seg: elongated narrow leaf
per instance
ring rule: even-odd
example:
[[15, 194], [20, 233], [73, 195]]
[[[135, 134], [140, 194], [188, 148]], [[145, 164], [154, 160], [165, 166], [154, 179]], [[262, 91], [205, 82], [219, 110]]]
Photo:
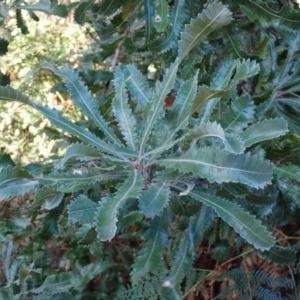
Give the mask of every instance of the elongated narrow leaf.
[[252, 121], [254, 114], [255, 106], [253, 100], [248, 96], [240, 96], [242, 97], [237, 97], [235, 100], [227, 110], [226, 112], [222, 114], [221, 123], [221, 124], [225, 131], [231, 132], [232, 131], [239, 131], [243, 129]]
[[117, 139], [112, 130], [104, 119], [99, 113], [98, 108], [94, 99], [87, 87], [83, 83], [80, 78], [77, 72], [76, 72], [71, 68], [67, 67], [61, 70], [56, 69], [52, 65], [48, 63], [44, 63], [44, 67], [50, 70], [58, 76], [62, 77], [65, 81], [69, 92], [73, 102], [86, 114], [91, 121], [97, 125], [99, 129], [103, 131], [110, 140], [120, 146], [120, 141]]
[[191, 23], [185, 26], [185, 31], [181, 34], [181, 38], [179, 42], [179, 60], [182, 61], [187, 55], [195, 45], [205, 38], [210, 33], [227, 25], [232, 19], [232, 15], [230, 11], [225, 6], [220, 3], [213, 3], [203, 10], [201, 14], [198, 14], [197, 19], [191, 19]]
[[[211, 207], [203, 205], [200, 212], [197, 215], [190, 218], [189, 226], [181, 239], [179, 247], [173, 262], [171, 262], [172, 267], [171, 268], [170, 275], [165, 279], [162, 290], [162, 295], [165, 296], [169, 295], [171, 292], [172, 289], [174, 294], [176, 291], [180, 291], [180, 284], [183, 279], [188, 273], [192, 267], [193, 262], [195, 258], [196, 252], [202, 239], [203, 239], [205, 231], [212, 225], [216, 215]], [[181, 292], [177, 293], [177, 297], [182, 297]]]
[[42, 178], [38, 179], [41, 183], [49, 185], [54, 186], [56, 190], [63, 192], [75, 192], [81, 189], [89, 187], [94, 184], [98, 182], [103, 183], [110, 181], [119, 180], [124, 178], [127, 174], [127, 172], [110, 172], [104, 171], [100, 169], [95, 168], [85, 172], [80, 169], [78, 170], [74, 169], [72, 173], [57, 173], [46, 175]]
[[39, 2], [41, 3], [38, 3], [30, 5], [23, 5], [17, 8], [21, 9], [28, 10], [40, 11], [50, 15], [53, 15], [61, 17], [67, 17], [68, 13], [67, 8], [66, 6], [61, 4], [57, 5], [55, 5], [43, 2], [44, 3]]
[[96, 213], [95, 220], [96, 229], [98, 233], [98, 237], [103, 241], [111, 240], [114, 236], [117, 229], [116, 222], [117, 224], [117, 215], [119, 210], [125, 203], [128, 199], [133, 198], [137, 198], [140, 194], [143, 187], [143, 178], [137, 170], [129, 174], [129, 176], [115, 194], [111, 197], [107, 197], [101, 200], [100, 205]]
[[178, 67], [178, 65], [175, 61], [166, 72], [163, 80], [161, 83], [159, 82], [156, 83], [156, 89], [155, 94], [152, 101], [147, 105], [145, 114], [146, 116], [146, 122], [145, 127], [143, 131], [142, 138], [140, 145], [139, 157], [143, 155], [144, 148], [148, 140], [155, 123], [159, 117], [163, 110], [165, 98], [170, 91], [173, 87]]
[[213, 137], [221, 139], [223, 142], [226, 150], [230, 152], [238, 154], [242, 153], [245, 149], [244, 143], [239, 135], [235, 134], [226, 134], [220, 125], [215, 122], [209, 122], [205, 123], [202, 123], [199, 127], [195, 127], [194, 129], [187, 133], [186, 137], [185, 135], [185, 140], [197, 139], [202, 138], [209, 137]]
[[20, 28], [21, 31], [24, 35], [29, 33], [28, 27], [27, 26], [25, 22], [22, 14], [22, 10], [20, 9], [16, 9], [16, 19], [17, 27]]
[[142, 248], [132, 267], [133, 267], [131, 274], [133, 284], [137, 284], [140, 279], [145, 276], [152, 270], [158, 270], [162, 262], [163, 254], [167, 243], [168, 233], [168, 228], [170, 220], [170, 217], [167, 211], [160, 213], [160, 216], [157, 216], [153, 219], [145, 237], [145, 240], [142, 245]]
[[215, 182], [219, 183], [226, 182], [240, 182], [256, 188], [262, 187], [271, 182], [273, 172], [273, 168], [270, 162], [249, 154], [240, 154], [236, 155], [214, 147], [208, 147], [206, 148], [193, 148], [179, 157], [171, 157], [155, 161], [159, 164], [167, 167], [171, 167], [177, 169], [182, 172], [187, 173], [191, 172], [195, 175], [206, 178], [211, 182]]
[[15, 89], [10, 86], [0, 86], [0, 100], [3, 101], [16, 101], [25, 104], [27, 104], [33, 107], [35, 106], [35, 103], [28, 97], [19, 91]]
[[23, 196], [27, 193], [31, 192], [38, 186], [38, 181], [27, 171], [18, 167], [7, 166], [8, 167], [0, 169], [0, 199], [7, 199], [14, 196]]
[[146, 217], [150, 217], [152, 218], [156, 215], [158, 215], [167, 204], [169, 200], [169, 196], [170, 190], [168, 182], [165, 182], [161, 183], [152, 183], [149, 185], [147, 190], [142, 192], [141, 198], [139, 200], [139, 207]]
[[128, 98], [127, 93], [125, 88], [126, 76], [125, 72], [127, 70], [121, 67], [123, 66], [119, 66], [115, 72], [114, 84], [115, 90], [115, 96], [113, 99], [112, 108], [113, 106], [113, 112], [118, 123], [120, 130], [123, 135], [128, 147], [134, 150], [137, 148], [137, 139], [136, 128], [137, 128], [135, 116], [133, 115], [128, 103]]
[[134, 65], [123, 65], [122, 68], [123, 72], [126, 73], [126, 83], [125, 81], [126, 86], [129, 90], [139, 102], [142, 108], [145, 108], [148, 102], [152, 99], [153, 95], [153, 93], [148, 84], [145, 77], [142, 74]]
[[114, 14], [125, 2], [128, 2], [123, 0], [104, 0], [100, 2], [101, 5], [99, 11], [101, 14], [106, 16]]
[[68, 218], [70, 222], [74, 223], [78, 222], [82, 224], [90, 224], [94, 222], [95, 213], [97, 208], [100, 205], [92, 201], [87, 197], [84, 195], [80, 195], [80, 196], [73, 200], [72, 200], [68, 206], [68, 213], [69, 217]]
[[145, 36], [146, 44], [152, 38], [155, 32], [155, 30], [153, 24], [154, 11], [154, 7], [153, 0], [143, 0], [144, 4], [144, 19], [146, 27], [146, 32]]
[[247, 242], [251, 244], [256, 248], [262, 250], [269, 250], [274, 244], [275, 240], [271, 233], [272, 232], [267, 231], [266, 227], [262, 225], [260, 221], [253, 216], [246, 212], [238, 205], [221, 198], [199, 191], [195, 189], [188, 194], [193, 198], [203, 203], [208, 206], [212, 207], [221, 218], [231, 226], [232, 226], [234, 230], [244, 238]]
[[67, 161], [74, 158], [79, 159], [84, 161], [94, 159], [100, 159], [102, 155], [100, 151], [96, 148], [89, 145], [84, 144], [80, 143], [76, 143], [69, 146], [66, 151], [63, 158], [62, 159], [59, 163], [59, 168], [63, 168]]
[[50, 210], [56, 207], [60, 204], [63, 199], [64, 194], [50, 187], [43, 187], [39, 189], [38, 189], [36, 193], [35, 192], [34, 202], [30, 205], [30, 209], [33, 210], [37, 209], [41, 204], [45, 209]]
[[198, 71], [194, 76], [194, 77], [182, 83], [182, 84], [178, 92], [174, 102], [168, 114], [167, 118], [171, 128], [172, 133], [165, 142], [166, 143], [181, 129], [187, 127], [188, 121], [190, 114], [190, 109], [196, 94], [197, 90], [197, 85]]
[[[47, 106], [43, 106], [38, 104], [34, 107], [45, 116], [52, 124], [61, 129], [81, 139], [82, 141], [94, 146], [105, 152], [126, 160], [126, 156], [132, 156], [134, 152], [128, 151], [122, 152], [126, 149], [119, 148], [116, 146], [110, 145], [100, 139], [90, 132], [78, 126], [73, 123], [68, 119], [60, 114], [57, 110], [51, 109]], [[133, 153], [130, 155], [129, 153]]]
[[169, 26], [166, 31], [166, 36], [162, 37], [159, 38], [151, 42], [149, 46], [150, 49], [155, 52], [160, 52], [164, 53], [172, 48], [177, 48], [178, 41], [178, 37], [182, 28], [184, 20], [186, 19], [185, 5], [185, 1], [183, 0], [176, 0], [174, 7], [171, 14], [169, 22]]
[[73, 285], [72, 278], [72, 274], [70, 273], [64, 272], [66, 273], [55, 274], [48, 276], [41, 286], [37, 288], [31, 290], [31, 292], [38, 294], [44, 292], [48, 293], [48, 294], [52, 295], [64, 292], [69, 290]]
[[169, 22], [169, 6], [167, 1], [165, 0], [156, 0], [156, 4], [154, 20], [154, 26], [158, 32], [162, 32], [167, 26]]
[[246, 147], [248, 147], [256, 143], [266, 140], [272, 139], [280, 136], [283, 135], [288, 132], [288, 125], [286, 121], [282, 118], [278, 118], [276, 119], [268, 119], [270, 120], [265, 119], [264, 121], [257, 123], [254, 124], [241, 133], [241, 137], [244, 142]]
[[250, 0], [248, 1], [244, 0], [240, 2], [245, 5], [243, 5], [242, 10], [246, 12], [250, 19], [253, 21], [260, 18], [264, 18], [268, 22], [274, 26], [283, 28], [288, 31], [293, 31], [291, 30], [297, 31], [299, 30], [300, 22], [300, 12], [291, 8], [289, 3], [282, 7], [280, 11], [275, 11], [268, 6], [268, 4], [259, 0]]

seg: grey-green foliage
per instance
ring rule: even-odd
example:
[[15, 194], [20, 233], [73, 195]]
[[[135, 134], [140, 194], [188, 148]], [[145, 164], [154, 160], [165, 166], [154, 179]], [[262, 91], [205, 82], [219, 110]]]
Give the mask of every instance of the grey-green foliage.
[[[208, 2], [195, 18], [184, 1], [177, 0], [171, 10], [166, 1], [144, 1], [143, 4], [128, 0], [75, 3], [75, 20], [82, 24], [86, 17], [94, 23], [95, 32], [101, 37], [101, 49], [82, 58], [83, 64], [87, 57], [102, 67], [101, 73], [76, 71], [69, 67], [60, 70], [47, 63], [43, 65], [62, 79], [74, 103], [86, 117], [85, 122], [75, 124], [55, 109], [37, 103], [10, 87], [0, 87], [0, 100], [17, 101], [34, 107], [55, 126], [73, 139], [74, 143], [45, 171], [32, 170], [32, 166], [20, 167], [7, 166], [0, 169], [0, 196], [8, 202], [14, 197], [34, 192], [35, 198], [29, 209], [44, 212], [39, 217], [42, 221], [39, 238], [46, 239], [57, 235], [65, 242], [80, 245], [97, 263], [85, 266], [83, 258], [70, 270], [47, 274], [32, 284], [28, 276], [23, 278], [24, 288], [17, 288], [20, 293], [42, 297], [58, 294], [62, 297], [88, 295], [82, 293], [88, 282], [99, 274], [105, 278], [109, 268], [115, 270], [118, 263], [122, 274], [130, 274], [131, 289], [123, 290], [118, 286], [112, 286], [114, 296], [140, 299], [143, 295], [155, 300], [160, 294], [163, 299], [180, 299], [192, 288], [187, 276], [192, 273], [197, 286], [205, 281], [205, 275], [194, 274], [193, 266], [198, 248], [205, 239], [216, 249], [215, 259], [224, 261], [231, 245], [246, 245], [260, 252], [263, 257], [278, 264], [289, 264], [295, 260], [295, 251], [276, 246], [271, 227], [283, 225], [299, 212], [298, 196], [299, 168], [295, 155], [281, 165], [276, 151], [295, 145], [299, 148], [297, 117], [299, 113], [298, 94], [298, 35], [293, 25], [286, 35], [295, 38], [292, 49], [275, 49], [270, 41], [266, 53], [252, 54], [252, 41], [245, 40], [248, 49], [227, 55], [223, 45], [229, 44], [227, 32], [236, 30], [233, 13], [241, 8], [249, 18], [245, 26], [252, 26], [253, 16], [257, 9], [262, 31], [259, 37], [263, 38], [263, 27], [272, 27], [277, 18], [286, 14], [287, 8], [270, 18], [269, 8], [259, 1], [252, 1], [249, 7], [229, 1], [227, 6], [219, 2]], [[275, 281], [266, 273], [242, 271], [241, 282], [221, 293], [219, 297], [248, 289], [257, 297], [273, 297], [268, 289], [263, 290], [259, 284], [272, 285]], [[98, 84], [101, 95], [90, 92], [88, 85], [95, 81], [91, 74], [99, 76], [106, 74], [107, 82]], [[69, 262], [82, 255], [71, 247], [62, 257]], [[126, 243], [119, 249], [118, 244], [130, 239], [136, 239], [141, 250]], [[235, 271], [220, 274], [219, 280], [235, 279]], [[3, 252], [7, 257], [11, 256], [12, 243], [6, 243]], [[277, 280], [279, 287], [291, 288], [291, 281]], [[288, 21], [279, 22], [278, 34], [287, 28]], [[174, 104], [167, 108], [165, 101], [169, 97], [174, 97]], [[97, 297], [102, 297], [106, 287], [99, 285]], [[116, 271], [112, 282], [120, 285], [120, 277]], [[156, 74], [146, 69], [151, 63], [156, 67]], [[36, 264], [27, 258], [24, 268]], [[284, 103], [283, 95], [296, 97]], [[12, 292], [12, 287], [6, 286], [2, 293]], [[162, 54], [162, 59], [158, 59], [155, 49]], [[9, 259], [4, 271], [9, 274]], [[286, 213], [284, 217], [278, 215], [283, 209]], [[272, 86], [265, 89], [266, 81]], [[259, 61], [264, 54], [266, 61]], [[195, 2], [195, 7], [204, 6]], [[288, 254], [292, 259], [283, 258]]]

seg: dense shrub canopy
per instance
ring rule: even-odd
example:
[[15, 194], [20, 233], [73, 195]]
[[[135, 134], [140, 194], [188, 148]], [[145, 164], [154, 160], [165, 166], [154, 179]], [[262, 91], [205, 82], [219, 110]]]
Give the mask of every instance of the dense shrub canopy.
[[[178, 299], [257, 299], [297, 299], [299, 284], [299, 190], [300, 78], [299, 74], [300, 14], [298, 5], [289, 1], [224, 1], [108, 0], [98, 1], [88, 0], [67, 4], [44, 1], [29, 4], [21, 1], [0, 4], [4, 24], [9, 16], [6, 11], [14, 12], [18, 27], [23, 34], [29, 34], [31, 28], [22, 16], [26, 12], [38, 23], [36, 11], [64, 18], [71, 12], [77, 25], [87, 26], [89, 44], [74, 60], [66, 53], [44, 61], [36, 73], [51, 79], [53, 93], [70, 100], [76, 108], [58, 109], [55, 102], [52, 107], [37, 98], [36, 87], [6, 85], [10, 79], [2, 73], [1, 101], [26, 104], [49, 121], [48, 138], [63, 140], [58, 146], [64, 152], [50, 156], [44, 161], [17, 166], [7, 153], [1, 154], [0, 182], [2, 273], [0, 295], [5, 299]], [[9, 57], [8, 40], [0, 39], [0, 54]], [[25, 43], [26, 51], [30, 56], [30, 45]], [[67, 45], [62, 37], [62, 53]], [[54, 37], [45, 37], [45, 45]]]

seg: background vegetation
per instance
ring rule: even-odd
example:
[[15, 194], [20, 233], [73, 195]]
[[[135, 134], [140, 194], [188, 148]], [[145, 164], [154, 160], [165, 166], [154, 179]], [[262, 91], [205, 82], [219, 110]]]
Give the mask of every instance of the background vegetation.
[[[0, 11], [3, 37], [0, 41], [1, 69], [0, 106], [2, 138], [0, 180], [1, 299], [204, 299], [298, 299], [300, 282], [299, 248], [300, 150], [300, 64], [300, 12], [297, 2], [268, 0], [226, 1], [107, 0], [99, 1], [87, 0], [63, 4], [53, 1], [30, 2], [20, 1], [0, 2]], [[73, 14], [74, 24], [63, 20], [68, 14]]]

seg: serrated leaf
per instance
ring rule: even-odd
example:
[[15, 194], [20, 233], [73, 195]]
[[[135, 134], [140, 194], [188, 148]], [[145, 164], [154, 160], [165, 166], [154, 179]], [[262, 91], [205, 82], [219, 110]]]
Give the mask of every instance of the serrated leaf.
[[260, 221], [245, 211], [238, 205], [221, 198], [202, 192], [199, 190], [195, 189], [188, 194], [193, 198], [201, 202], [208, 206], [212, 207], [221, 218], [231, 226], [239, 234], [249, 243], [253, 245], [257, 249], [263, 250], [268, 250], [274, 245], [275, 241], [274, 237], [272, 236], [271, 232], [267, 231], [266, 227], [262, 225]]
[[156, 3], [155, 13], [154, 20], [154, 26], [158, 32], [162, 32], [167, 26], [169, 22], [169, 9], [168, 2], [165, 0], [157, 0]]
[[198, 127], [196, 127], [185, 135], [185, 140], [191, 140], [208, 137], [213, 137], [221, 139], [223, 142], [226, 150], [232, 153], [240, 154], [241, 152], [242, 154], [245, 149], [245, 147], [243, 142], [241, 138], [236, 134], [229, 134], [225, 133], [221, 126], [216, 122], [205, 122], [207, 123], [203, 123]]
[[8, 166], [8, 167], [0, 169], [0, 199], [7, 199], [11, 197], [18, 196], [23, 196], [27, 193], [31, 192], [38, 186], [38, 182], [30, 173], [23, 169], [16, 167]]
[[65, 272], [63, 273], [50, 275], [48, 276], [40, 287], [33, 289], [31, 289], [31, 292], [37, 294], [44, 292], [49, 293], [47, 294], [52, 295], [60, 293], [67, 291], [71, 288], [73, 287], [72, 277], [73, 277], [71, 273]]
[[67, 67], [61, 70], [54, 68], [51, 64], [44, 62], [43, 66], [48, 69], [58, 76], [62, 77], [65, 81], [69, 92], [73, 102], [78, 106], [99, 129], [103, 131], [108, 138], [113, 142], [118, 145], [120, 145], [120, 142], [115, 135], [112, 130], [104, 119], [100, 114], [97, 106], [95, 100], [88, 89], [83, 83], [80, 78], [77, 72], [76, 72], [71, 68]]
[[144, 215], [147, 217], [153, 218], [156, 214], [157, 216], [167, 204], [169, 200], [169, 196], [170, 192], [169, 184], [168, 182], [164, 182], [162, 183], [152, 183], [149, 185], [147, 190], [143, 191], [141, 196], [139, 200], [139, 206]]
[[40, 2], [35, 4], [29, 5], [23, 5], [16, 8], [20, 9], [29, 10], [40, 11], [50, 15], [53, 15], [61, 17], [67, 17], [68, 13], [67, 8], [66, 6], [61, 4], [57, 5], [55, 5], [43, 2], [43, 3]]
[[232, 131], [239, 131], [243, 129], [252, 121], [254, 114], [255, 110], [255, 106], [253, 101], [249, 96], [245, 95], [246, 96], [237, 97], [232, 103], [230, 107], [228, 107], [226, 112], [222, 114], [221, 120], [221, 124], [225, 131], [231, 132]]
[[291, 8], [289, 4], [283, 6], [279, 12], [275, 11], [268, 6], [268, 4], [263, 2], [259, 0], [254, 1], [252, 0], [247, 1], [243, 0], [241, 2], [246, 4], [242, 6], [242, 10], [246, 12], [251, 19], [253, 21], [260, 18], [264, 18], [267, 22], [271, 23], [275, 27], [280, 27], [288, 31], [298, 31], [300, 24], [300, 12]]
[[57, 191], [50, 187], [43, 187], [39, 189], [38, 189], [36, 193], [35, 192], [34, 202], [28, 207], [32, 210], [37, 209], [40, 205], [44, 205], [42, 207], [48, 210], [50, 210], [56, 207], [60, 204], [63, 199], [64, 195], [63, 193]]
[[72, 200], [68, 206], [68, 220], [73, 223], [89, 224], [93, 223], [95, 215], [96, 209], [100, 205], [92, 201], [87, 197], [84, 195], [80, 195], [80, 196], [73, 200]]
[[226, 182], [239, 182], [257, 188], [261, 187], [261, 188], [270, 183], [273, 175], [273, 166], [269, 161], [258, 158], [249, 154], [238, 154], [236, 155], [214, 147], [208, 147], [206, 148], [193, 148], [182, 155], [178, 157], [169, 157], [165, 159], [157, 160], [156, 163], [167, 167], [171, 167], [179, 170], [180, 172], [189, 173], [205, 178], [210, 182], [215, 182], [219, 183]]
[[227, 25], [232, 19], [232, 15], [230, 11], [225, 6], [220, 3], [213, 3], [203, 10], [201, 14], [198, 14], [197, 19], [191, 19], [191, 23], [188, 25], [186, 25], [184, 30], [181, 34], [181, 38], [179, 42], [179, 61], [183, 60], [195, 45], [205, 38], [210, 33]]
[[182, 28], [184, 20], [186, 19], [185, 8], [185, 1], [183, 0], [177, 0], [175, 3], [174, 7], [171, 14], [170, 19], [168, 22], [169, 26], [166, 31], [166, 36], [158, 38], [151, 42], [149, 46], [150, 50], [154, 51], [155, 52], [163, 52], [163, 53], [171, 49], [172, 48], [177, 48], [178, 41], [178, 37]]
[[102, 155], [100, 151], [94, 147], [84, 144], [80, 143], [76, 143], [71, 145], [67, 148], [67, 149], [63, 157], [59, 163], [59, 168], [63, 168], [68, 160], [75, 158], [78, 159], [83, 160], [100, 159]]
[[28, 28], [24, 20], [22, 15], [22, 11], [20, 9], [16, 9], [16, 19], [17, 27], [21, 29], [22, 34], [28, 34], [29, 32]]
[[106, 16], [114, 14], [124, 3], [126, 1], [122, 0], [105, 0], [101, 1], [101, 6], [99, 11], [102, 13], [100, 14]]
[[178, 63], [173, 63], [166, 71], [165, 75], [162, 82], [156, 81], [156, 88], [154, 96], [152, 101], [147, 105], [145, 113], [146, 120], [144, 129], [142, 135], [140, 146], [139, 157], [141, 158], [145, 147], [155, 123], [163, 110], [165, 98], [169, 92], [173, 87], [178, 67]]
[[127, 175], [127, 172], [121, 172], [123, 171], [115, 172], [105, 172], [96, 168], [95, 169], [91, 169], [86, 172], [80, 170], [73, 170], [73, 172], [63, 173], [56, 173], [46, 175], [38, 180], [43, 184], [54, 186], [56, 190], [67, 193], [70, 192], [75, 192], [83, 188], [86, 188], [98, 182], [100, 183], [104, 183], [108, 181], [119, 180], [123, 178]]
[[100, 201], [100, 205], [96, 213], [95, 220], [96, 229], [99, 238], [103, 241], [111, 240], [114, 236], [117, 229], [116, 222], [117, 224], [117, 215], [119, 210], [125, 203], [128, 199], [133, 198], [138, 198], [140, 194], [143, 187], [143, 178], [139, 172], [135, 170], [134, 172], [130, 173], [128, 177], [114, 195], [114, 196], [104, 198]]
[[168, 235], [168, 228], [170, 220], [169, 214], [167, 212], [163, 212], [160, 216], [155, 216], [151, 223], [150, 228], [149, 228], [145, 237], [145, 241], [143, 242], [142, 247], [137, 258], [132, 266], [133, 269], [131, 273], [131, 276], [133, 284], [136, 285], [142, 277], [146, 276], [149, 271], [154, 270], [158, 270], [162, 262], [162, 256], [164, 252], [167, 241]]
[[123, 70], [122, 65], [116, 68], [114, 82], [115, 92], [115, 96], [113, 99], [112, 104], [113, 112], [117, 121], [118, 121], [118, 125], [123, 136], [126, 142], [128, 147], [136, 151], [137, 145], [136, 120], [132, 112], [128, 103], [128, 98], [125, 87], [126, 77], [127, 77], [125, 73], [127, 69]]
[[276, 119], [266, 119], [261, 122], [256, 123], [251, 126], [241, 133], [240, 135], [245, 144], [246, 148], [256, 143], [278, 137], [288, 132], [288, 123], [282, 118], [278, 118]]
[[128, 75], [126, 78], [126, 83], [125, 81], [126, 86], [129, 90], [139, 102], [143, 109], [152, 98], [153, 97], [153, 93], [148, 84], [145, 77], [142, 74], [134, 65], [122, 65], [123, 71], [124, 73], [126, 68], [126, 75]]
[[2, 56], [6, 54], [8, 50], [8, 46], [9, 44], [7, 40], [0, 38], [0, 56]]
[[127, 157], [134, 157], [137, 153], [129, 149], [122, 146], [114, 145], [110, 145], [100, 139], [90, 132], [76, 125], [69, 120], [65, 117], [61, 115], [61, 113], [54, 109], [50, 109], [47, 105], [36, 104], [29, 98], [17, 90], [14, 89], [9, 86], [3, 87], [0, 86], [0, 100], [16, 101], [27, 104], [38, 110], [41, 113], [54, 125], [59, 128], [75, 136], [88, 144], [92, 145], [106, 152], [114, 155], [119, 158], [127, 160], [126, 156]]

